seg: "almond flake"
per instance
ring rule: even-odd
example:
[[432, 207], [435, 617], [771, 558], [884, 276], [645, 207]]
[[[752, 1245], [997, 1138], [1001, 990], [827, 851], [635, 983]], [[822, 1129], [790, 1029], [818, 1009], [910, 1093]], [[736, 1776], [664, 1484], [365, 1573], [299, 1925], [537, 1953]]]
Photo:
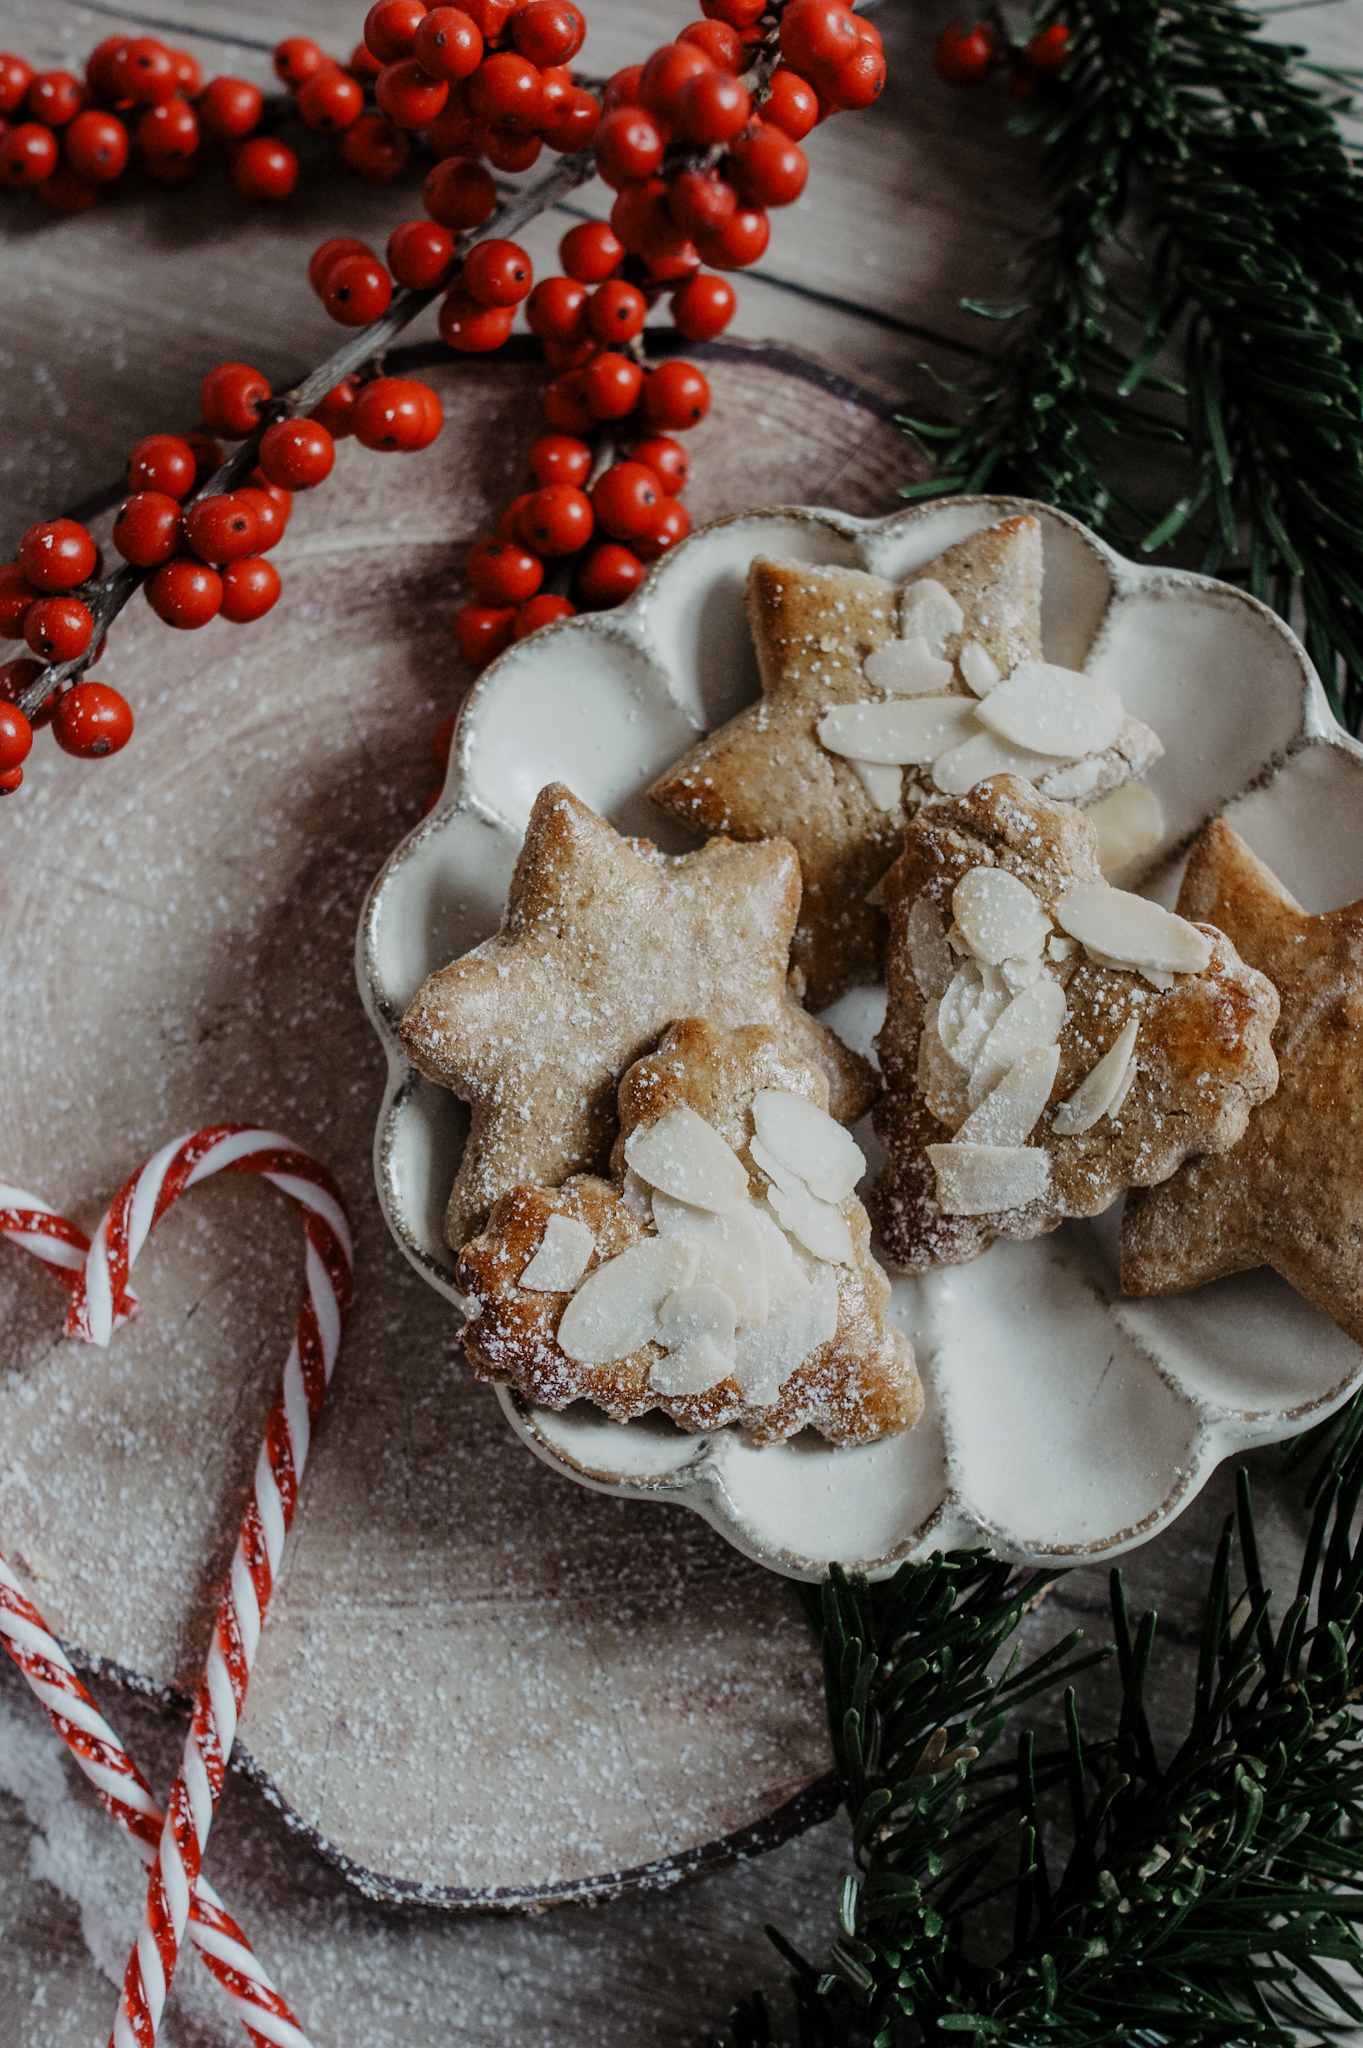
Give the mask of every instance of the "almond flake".
[[913, 696], [948, 691], [952, 680], [952, 665], [932, 654], [924, 637], [916, 633], [913, 637], [887, 642], [873, 652], [863, 664], [863, 673], [873, 686], [892, 695]]
[[1164, 833], [1164, 818], [1158, 799], [1148, 787], [1133, 783], [1112, 792], [1091, 808], [1087, 814], [1098, 835], [1098, 856], [1100, 867], [1107, 874], [1152, 851], [1159, 845]]
[[1126, 716], [1119, 694], [1098, 679], [1048, 663], [1022, 662], [981, 704], [979, 714], [983, 723], [1017, 745], [1053, 757], [1068, 759], [1105, 750], [1116, 739]]
[[836, 1336], [839, 1316], [839, 1298], [836, 1274], [831, 1266], [822, 1265], [803, 1299], [781, 1314], [773, 1314], [763, 1329], [738, 1332], [732, 1374], [747, 1399], [755, 1405], [765, 1405], [774, 1399], [782, 1383], [817, 1350]]
[[649, 1185], [693, 1206], [716, 1211], [740, 1207], [748, 1201], [748, 1177], [736, 1156], [707, 1122], [684, 1104], [668, 1112], [651, 1125], [637, 1127], [625, 1143], [626, 1162]]
[[961, 1031], [977, 1004], [983, 989], [983, 978], [980, 966], [972, 959], [968, 959], [954, 975], [940, 1002], [935, 1028], [943, 1046], [953, 1053]]
[[645, 1238], [591, 1272], [566, 1307], [556, 1332], [559, 1346], [570, 1359], [587, 1364], [602, 1364], [630, 1356], [658, 1336], [658, 1307], [675, 1288], [687, 1286], [694, 1279], [700, 1252], [694, 1241], [682, 1237]]
[[954, 973], [953, 957], [947, 943], [940, 913], [930, 899], [921, 895], [912, 902], [907, 921], [907, 935], [914, 976], [921, 995], [926, 999], [939, 998], [945, 994]]
[[979, 1215], [1019, 1208], [1045, 1195], [1050, 1180], [1048, 1155], [1040, 1148], [1012, 1147], [953, 1143], [926, 1147], [937, 1176], [937, 1201], [943, 1213], [951, 1215]]
[[1091, 792], [1096, 786], [1102, 772], [1102, 763], [1096, 755], [1090, 755], [1043, 776], [1039, 786], [1043, 795], [1054, 801], [1073, 801]]
[[1037, 980], [1008, 1003], [985, 1039], [972, 1066], [969, 1095], [972, 1109], [996, 1086], [1006, 1072], [1031, 1050], [1055, 1044], [1063, 1027], [1067, 1010], [1065, 995], [1060, 985], [1048, 976]]
[[893, 811], [901, 804], [903, 773], [901, 768], [854, 759], [849, 763], [856, 772], [872, 802], [878, 810], [885, 812]]
[[660, 1190], [653, 1191], [652, 1216], [660, 1237], [688, 1237], [700, 1249], [695, 1281], [719, 1286], [732, 1298], [740, 1323], [762, 1325], [769, 1314], [770, 1295], [767, 1281], [764, 1238], [759, 1226], [767, 1220], [751, 1200], [744, 1207], [724, 1212], [708, 1212], [677, 1201]]
[[712, 1283], [697, 1282], [670, 1292], [658, 1311], [659, 1341], [669, 1349], [676, 1349], [698, 1337], [708, 1337], [731, 1353], [737, 1322], [735, 1304], [723, 1289]]
[[579, 1284], [595, 1249], [595, 1239], [590, 1229], [578, 1220], [554, 1213], [549, 1218], [539, 1247], [521, 1274], [519, 1286], [535, 1291], [571, 1291]]
[[941, 655], [947, 639], [961, 632], [964, 625], [964, 614], [959, 604], [943, 584], [934, 578], [922, 577], [907, 585], [900, 595], [900, 633], [903, 638], [923, 636], [931, 653]]
[[[762, 1273], [770, 1303], [769, 1319], [784, 1315], [809, 1294], [811, 1283], [808, 1262], [797, 1251], [766, 1207], [755, 1207], [754, 1219], [760, 1244]], [[740, 1323], [740, 1337], [745, 1328], [757, 1327]]]
[[1008, 959], [1001, 964], [1001, 971], [1007, 987], [1014, 994], [1031, 985], [1041, 973], [1043, 964], [1039, 953]]
[[1017, 877], [1002, 869], [979, 866], [970, 869], [954, 889], [951, 904], [956, 923], [975, 957], [988, 964], [997, 965], [1010, 958], [1039, 950], [1051, 931], [1051, 923], [1032, 892]]
[[1055, 919], [1067, 933], [1081, 942], [1098, 964], [1169, 973], [1199, 973], [1205, 970], [1212, 956], [1212, 941], [1191, 923], [1140, 896], [1100, 883], [1073, 883], [1055, 905]]
[[775, 1183], [767, 1189], [767, 1200], [784, 1228], [816, 1258], [839, 1264], [852, 1264], [856, 1254], [848, 1225], [839, 1208], [814, 1196], [801, 1184], [794, 1190]]
[[1083, 1081], [1057, 1109], [1051, 1126], [1058, 1136], [1078, 1135], [1088, 1130], [1112, 1109], [1127, 1077], [1127, 1069], [1131, 1065], [1138, 1032], [1138, 1019], [1131, 1018], [1108, 1052], [1101, 1057]]
[[933, 780], [941, 794], [963, 795], [989, 776], [1004, 773], [1013, 774], [1024, 780], [1035, 781], [1054, 767], [1054, 761], [1049, 757], [1017, 747], [992, 732], [979, 731], [937, 757], [932, 764]]
[[970, 690], [978, 697], [984, 697], [997, 686], [1001, 678], [999, 668], [987, 651], [980, 643], [971, 640], [961, 649], [957, 663], [961, 676]]
[[654, 1360], [649, 1369], [649, 1385], [653, 1390], [674, 1398], [702, 1393], [733, 1375], [734, 1355], [710, 1337], [701, 1335]]
[[819, 740], [830, 752], [844, 757], [886, 765], [926, 764], [967, 737], [977, 726], [975, 701], [958, 696], [931, 696], [834, 707], [821, 718], [817, 730]]
[[1059, 1064], [1059, 1046], [1055, 1044], [1033, 1048], [1010, 1068], [994, 1090], [979, 1103], [958, 1130], [955, 1142], [1006, 1148], [1022, 1146], [1034, 1127], [1048, 1101]]
[[837, 1205], [851, 1194], [865, 1170], [865, 1158], [849, 1133], [824, 1111], [802, 1097], [785, 1090], [761, 1090], [754, 1096], [752, 1110], [755, 1127], [762, 1144], [779, 1161], [799, 1174], [814, 1196]]

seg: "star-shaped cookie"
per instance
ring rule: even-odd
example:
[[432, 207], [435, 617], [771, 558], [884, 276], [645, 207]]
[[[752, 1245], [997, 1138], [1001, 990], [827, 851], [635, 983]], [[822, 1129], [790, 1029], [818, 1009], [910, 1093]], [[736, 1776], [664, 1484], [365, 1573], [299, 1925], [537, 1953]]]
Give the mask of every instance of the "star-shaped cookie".
[[473, 1121], [446, 1215], [446, 1239], [456, 1250], [468, 1241], [499, 1197], [518, 1184], [558, 1185], [571, 1173], [605, 1169], [616, 1130], [615, 1097], [621, 1075], [679, 1017], [701, 1015], [722, 1029], [756, 1022], [771, 1026], [792, 1056], [810, 1061], [828, 1079], [830, 1113], [847, 1122], [864, 1112], [875, 1090], [871, 1069], [829, 1030], [809, 1017], [788, 987], [789, 949], [800, 903], [800, 865], [792, 845], [782, 840], [746, 847], [716, 840], [690, 856], [665, 856], [648, 842], [624, 839], [562, 784], [551, 784], [537, 798], [513, 877], [500, 932], [425, 981], [401, 1022], [403, 1047], [418, 1070], [468, 1101]]
[[[792, 840], [800, 855], [805, 894], [791, 958], [806, 978], [808, 1000], [817, 1011], [855, 985], [879, 978], [886, 933], [883, 913], [866, 900], [899, 852], [904, 825], [932, 781], [927, 770], [906, 770], [887, 808], [880, 808], [853, 762], [825, 748], [817, 728], [829, 707], [874, 699], [877, 693], [862, 671], [866, 658], [913, 624], [901, 619], [901, 587], [866, 572], [759, 558], [750, 567], [747, 598], [764, 695], [676, 762], [648, 793], [661, 810], [694, 829], [748, 841], [779, 834]], [[909, 585], [931, 579], [959, 605], [963, 625], [940, 640], [941, 659], [953, 666], [942, 692], [974, 701], [957, 663], [972, 642], [1002, 675], [1041, 656], [1042, 541], [1038, 519], [1020, 515], [971, 535], [915, 572]], [[1128, 716], [1116, 740], [1099, 758], [1081, 800], [1089, 801], [1142, 772], [1162, 749], [1151, 730]]]
[[1356, 1341], [1363, 1342], [1363, 901], [1309, 916], [1222, 817], [1207, 827], [1193, 848], [1177, 907], [1183, 916], [1214, 921], [1279, 989], [1282, 1009], [1272, 1038], [1280, 1069], [1279, 1091], [1252, 1112], [1244, 1137], [1224, 1156], [1192, 1159], [1164, 1185], [1129, 1196], [1122, 1231], [1121, 1282], [1125, 1293], [1143, 1295], [1182, 1291], [1235, 1272], [1269, 1264]]

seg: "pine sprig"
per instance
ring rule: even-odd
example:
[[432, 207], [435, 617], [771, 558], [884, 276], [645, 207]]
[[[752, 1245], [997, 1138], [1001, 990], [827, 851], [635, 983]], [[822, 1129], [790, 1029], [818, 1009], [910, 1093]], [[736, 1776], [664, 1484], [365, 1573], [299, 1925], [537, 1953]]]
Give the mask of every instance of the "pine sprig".
[[[959, 429], [904, 422], [937, 448], [938, 477], [905, 495], [1007, 486], [1059, 505], [1122, 547], [1165, 556], [1177, 541], [1209, 573], [1233, 576], [1288, 617], [1297, 598], [1309, 649], [1341, 713], [1356, 729], [1363, 717], [1363, 320], [1358, 290], [1363, 246], [1363, 176], [1337, 125], [1348, 99], [1339, 82], [1308, 68], [1300, 50], [1265, 40], [1257, 17], [1223, 0], [1051, 0], [1040, 20], [1065, 24], [1071, 54], [1066, 68], [1013, 123], [1040, 136], [1050, 200], [1046, 222], [1025, 256], [1025, 287], [1011, 306], [973, 308], [1005, 322], [1005, 341], [969, 391], [969, 416]], [[1165, 444], [1160, 502], [1141, 503], [1129, 484], [1134, 444]]]

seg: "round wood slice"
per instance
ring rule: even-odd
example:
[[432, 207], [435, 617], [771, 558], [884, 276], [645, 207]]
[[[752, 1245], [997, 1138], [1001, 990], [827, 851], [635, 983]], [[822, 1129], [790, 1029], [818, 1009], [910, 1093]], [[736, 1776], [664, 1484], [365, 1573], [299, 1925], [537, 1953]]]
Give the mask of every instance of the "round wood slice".
[[[159, 624], [139, 597], [115, 627], [100, 673], [129, 696], [138, 726], [128, 750], [106, 763], [71, 762], [40, 734], [24, 788], [0, 812], [0, 1173], [91, 1229], [119, 1182], [168, 1138], [223, 1118], [273, 1126], [314, 1152], [339, 1175], [357, 1228], [357, 1301], [258, 1658], [235, 1761], [369, 1894], [456, 1907], [524, 1907], [659, 1882], [780, 1839], [831, 1810], [816, 1647], [789, 1585], [744, 1560], [687, 1510], [612, 1500], [552, 1475], [523, 1448], [462, 1362], [450, 1310], [403, 1261], [379, 1217], [369, 1162], [384, 1061], [358, 1000], [350, 956], [366, 884], [437, 781], [429, 740], [468, 682], [449, 638], [466, 544], [494, 528], [521, 479], [543, 371], [526, 359], [464, 360], [417, 348], [446, 405], [446, 431], [423, 455], [381, 458], [345, 442], [328, 487], [299, 500], [277, 560], [285, 594], [264, 622], [182, 635]], [[183, 1693], [195, 1681], [297, 1306], [302, 1240], [286, 1205], [259, 1181], [216, 1181], [184, 1198], [157, 1229], [135, 1271], [142, 1312], [104, 1351], [63, 1341], [61, 1290], [18, 1251], [0, 1251], [0, 1547], [77, 1656], [146, 1689]], [[757, 505], [816, 503], [869, 515], [889, 510], [915, 462], [881, 405], [790, 354], [718, 345], [704, 350], [714, 409], [689, 440], [694, 521]]]

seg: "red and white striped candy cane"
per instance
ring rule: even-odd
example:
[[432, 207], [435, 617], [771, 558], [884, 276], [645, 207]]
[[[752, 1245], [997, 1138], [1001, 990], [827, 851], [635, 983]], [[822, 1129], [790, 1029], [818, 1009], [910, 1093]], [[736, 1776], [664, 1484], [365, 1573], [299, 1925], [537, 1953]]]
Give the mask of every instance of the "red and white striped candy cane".
[[259, 1173], [291, 1198], [302, 1222], [306, 1241], [306, 1287], [281, 1385], [272, 1407], [232, 1564], [229, 1591], [220, 1604], [179, 1772], [170, 1793], [138, 1938], [127, 1966], [110, 2048], [153, 2048], [213, 1819], [314, 1428], [322, 1409], [351, 1299], [352, 1252], [340, 1190], [320, 1166], [278, 1134], [227, 1124], [203, 1131], [165, 1148], [120, 1190], [91, 1242], [81, 1282], [73, 1291], [67, 1327], [97, 1343], [108, 1343], [134, 1259], [155, 1224], [181, 1192], [220, 1172]]
[[[129, 1839], [146, 1866], [153, 1864], [164, 1817], [140, 1771], [76, 1674], [61, 1647], [0, 1556], [0, 1637], [104, 1806]], [[188, 1933], [208, 1969], [228, 1996], [250, 2040], [260, 2048], [312, 2048], [305, 2033], [226, 1908], [201, 1873], [191, 1902]]]

